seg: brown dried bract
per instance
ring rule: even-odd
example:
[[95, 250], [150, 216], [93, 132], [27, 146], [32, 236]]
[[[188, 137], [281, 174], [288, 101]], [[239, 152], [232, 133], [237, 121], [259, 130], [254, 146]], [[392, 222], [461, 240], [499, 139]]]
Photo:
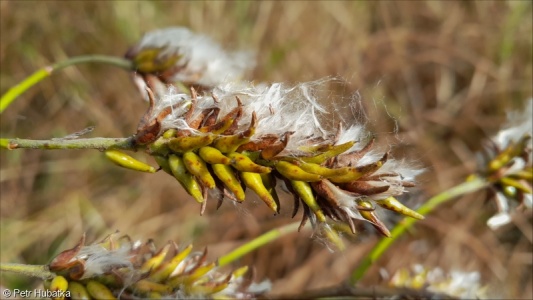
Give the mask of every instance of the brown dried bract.
[[371, 150], [375, 142], [375, 138], [372, 138], [362, 149], [354, 151], [348, 153], [344, 153], [334, 158], [334, 165], [339, 166], [350, 166], [355, 162], [356, 162], [364, 156], [367, 152]]
[[275, 134], [267, 134], [262, 136], [258, 139], [259, 140], [249, 142], [240, 146], [237, 150], [237, 152], [248, 151], [260, 151], [266, 148], [279, 140], [279, 136]]
[[172, 112], [172, 107], [167, 107], [160, 112], [155, 118], [152, 118], [154, 108], [155, 104], [155, 98], [153, 93], [151, 89], [147, 87], [146, 90], [148, 94], [149, 100], [149, 107], [148, 109], [141, 119], [138, 126], [137, 131], [134, 137], [134, 141], [136, 144], [143, 145], [151, 143], [155, 141], [159, 137], [161, 130], [161, 121], [168, 115]]
[[288, 143], [289, 139], [289, 137], [295, 132], [285, 132], [283, 136], [279, 142], [272, 143], [263, 150], [262, 149], [261, 156], [262, 158], [268, 160], [272, 159], [282, 152], [286, 147]]
[[382, 193], [387, 191], [390, 187], [389, 185], [380, 186], [376, 186], [363, 181], [355, 181], [348, 183], [340, 184], [340, 187], [344, 190], [366, 196], [371, 195]]

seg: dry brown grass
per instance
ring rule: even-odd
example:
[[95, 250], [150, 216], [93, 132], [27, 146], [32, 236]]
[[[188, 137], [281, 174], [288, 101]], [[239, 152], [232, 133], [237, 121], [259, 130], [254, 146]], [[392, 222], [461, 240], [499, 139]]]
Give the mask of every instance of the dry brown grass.
[[[72, 56], [87, 54], [121, 55], [146, 32], [158, 28], [180, 25], [211, 36], [229, 48], [247, 48], [258, 50], [258, 65], [253, 78], [257, 81], [301, 82], [331, 75], [342, 76], [347, 82], [337, 91], [347, 98], [356, 91], [360, 93], [369, 118], [369, 125], [380, 140], [398, 144], [397, 155], [413, 156], [428, 170], [419, 180], [420, 193], [412, 193], [419, 202], [459, 182], [475, 169], [475, 156], [483, 140], [496, 132], [510, 109], [518, 109], [532, 93], [532, 10], [530, 1], [505, 2], [501, 1], [452, 2], [448, 1], [358, 2], [182, 2], [0, 1], [0, 89], [2, 93], [38, 68]], [[117, 229], [139, 239], [154, 238], [159, 245], [171, 239], [183, 244], [193, 242], [199, 247], [209, 244], [212, 257], [223, 254], [245, 241], [269, 229], [289, 222], [290, 205], [285, 205], [285, 214], [274, 218], [257, 200], [251, 199], [238, 210], [226, 202], [219, 211], [215, 211], [215, 202], [209, 203], [206, 216], [199, 217], [199, 208], [170, 177], [163, 174], [145, 175], [113, 167], [96, 151], [19, 151], [0, 151], [1, 171], [0, 253], [2, 262], [46, 263], [53, 254], [74, 244], [84, 231], [92, 241]], [[448, 270], [481, 271], [483, 282], [491, 285], [503, 297], [532, 298], [532, 244], [531, 215], [518, 218], [515, 225], [493, 233], [483, 224], [496, 208], [483, 202], [484, 194], [475, 194], [460, 199], [434, 213], [394, 246], [370, 271], [363, 283], [371, 285], [381, 283], [378, 272], [381, 267], [390, 272], [417, 263]], [[92, 125], [98, 126], [91, 136], [119, 137], [132, 134], [145, 106], [125, 72], [105, 66], [91, 65], [68, 68], [30, 90], [3, 113], [0, 125], [2, 137], [49, 138], [65, 135]], [[336, 284], [343, 280], [377, 239], [373, 234], [361, 236], [349, 246], [345, 253], [332, 253], [305, 232], [279, 240], [244, 258], [241, 263], [254, 265], [259, 279], [272, 278], [275, 292], [293, 292]], [[1, 286], [28, 286], [28, 279], [3, 275]]]

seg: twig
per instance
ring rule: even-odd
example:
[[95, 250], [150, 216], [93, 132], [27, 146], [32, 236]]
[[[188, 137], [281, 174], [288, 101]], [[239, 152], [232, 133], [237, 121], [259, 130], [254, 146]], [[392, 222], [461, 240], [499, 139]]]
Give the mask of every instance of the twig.
[[[362, 260], [357, 268], [352, 273], [350, 281], [353, 284], [357, 283], [365, 274], [372, 264], [379, 259], [386, 250], [409, 228], [418, 220], [406, 217], [402, 219], [391, 232], [391, 238], [383, 238], [374, 246], [369, 254]], [[481, 178], [476, 177], [469, 181], [464, 182], [439, 194], [431, 198], [418, 209], [417, 212], [424, 216], [428, 214], [441, 204], [451, 200], [458, 196], [476, 191], [486, 187], [489, 183]]]
[[19, 96], [37, 83], [50, 76], [55, 72], [69, 66], [86, 63], [101, 63], [110, 65], [129, 70], [134, 70], [134, 65], [131, 61], [118, 57], [99, 55], [89, 55], [85, 56], [74, 57], [58, 63], [56, 63], [38, 70], [18, 84], [9, 89], [0, 99], [0, 114]]
[[133, 137], [127, 138], [97, 138], [75, 139], [63, 139], [41, 140], [19, 139], [0, 139], [0, 144], [1, 146], [10, 150], [19, 149], [39, 149], [48, 150], [67, 149], [71, 150], [82, 149], [94, 149], [103, 150], [112, 149], [135, 150], [136, 148]]
[[53, 278], [56, 275], [50, 271], [47, 265], [30, 265], [10, 263], [0, 263], [0, 272], [7, 272], [19, 274], [27, 276], [40, 278], [44, 280]]
[[348, 285], [341, 285], [339, 286], [329, 287], [315, 290], [305, 291], [296, 295], [292, 294], [274, 295], [259, 296], [258, 299], [300, 299], [337, 298], [346, 298], [355, 299], [359, 298], [370, 299], [392, 298], [397, 299], [457, 299], [457, 298], [444, 294], [431, 292], [423, 289], [419, 290], [404, 288], [374, 287], [352, 287]]
[[277, 228], [273, 229], [250, 241], [229, 253], [219, 258], [218, 262], [219, 266], [223, 266], [228, 264], [240, 258], [250, 252], [266, 244], [290, 233], [297, 231], [299, 226], [300, 222], [296, 222]]

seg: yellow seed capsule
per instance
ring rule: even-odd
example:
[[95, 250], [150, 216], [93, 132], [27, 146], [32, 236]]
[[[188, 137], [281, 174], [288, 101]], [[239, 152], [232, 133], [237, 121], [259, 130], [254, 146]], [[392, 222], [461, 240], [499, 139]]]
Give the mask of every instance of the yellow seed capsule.
[[[230, 282], [206, 282], [206, 283], [189, 286], [184, 287], [188, 294], [197, 295], [205, 295], [205, 296], [220, 292], [227, 288]], [[230, 297], [223, 295], [218, 295], [213, 297], [213, 299], [218, 300], [227, 299], [231, 299]]]
[[241, 202], [245, 200], [245, 194], [240, 182], [235, 175], [233, 169], [229, 166], [221, 164], [213, 164], [212, 167], [214, 173], [235, 196], [237, 200]]
[[162, 136], [163, 138], [168, 139], [175, 137], [177, 133], [177, 130], [175, 129], [169, 129], [165, 131]]
[[168, 144], [168, 139], [166, 139], [162, 137], [158, 138], [154, 142], [149, 145], [149, 153], [153, 155], [167, 156], [170, 152], [170, 150]]
[[524, 135], [518, 142], [510, 141], [508, 146], [496, 156], [493, 160], [488, 163], [488, 169], [491, 173], [495, 172], [509, 163], [514, 157], [518, 156], [526, 150], [528, 141], [532, 137], [528, 135]]
[[206, 265], [200, 267], [193, 271], [190, 275], [186, 276], [184, 281], [185, 285], [189, 285], [191, 284], [212, 270], [216, 267], [216, 262], [213, 262]]
[[324, 225], [321, 229], [325, 237], [336, 247], [341, 251], [345, 250], [345, 245], [340, 236], [339, 233], [328, 225]]
[[245, 274], [246, 274], [249, 268], [248, 266], [244, 266], [242, 267], [241, 267], [232, 272], [232, 276], [233, 278], [237, 278], [241, 277]]
[[161, 55], [161, 52], [164, 51], [164, 48], [150, 48], [139, 51], [132, 59], [135, 65], [136, 70], [142, 73], [151, 73], [162, 72], [170, 68], [175, 65], [177, 61], [181, 59], [182, 56], [177, 54], [171, 55]]
[[149, 292], [147, 295], [147, 299], [163, 299], [163, 295], [161, 293], [157, 292]]
[[180, 153], [190, 151], [206, 146], [212, 143], [215, 138], [215, 134], [206, 134], [208, 135], [192, 136], [188, 136], [173, 138], [168, 141], [168, 145], [171, 150]]
[[532, 191], [530, 186], [525, 180], [523, 181], [516, 180], [512, 178], [508, 177], [502, 177], [500, 180], [500, 184], [504, 186], [508, 186], [513, 187], [527, 194], [532, 194]]
[[265, 186], [267, 190], [272, 196], [276, 203], [279, 205], [280, 201], [277, 192], [275, 188], [276, 184], [276, 180], [273, 174], [271, 173], [261, 173], [260, 175], [264, 186]]
[[214, 141], [213, 146], [219, 150], [223, 153], [227, 153], [234, 152], [238, 149], [238, 147], [250, 141], [250, 137], [255, 133], [255, 128], [257, 121], [257, 117], [254, 111], [252, 114], [252, 119], [250, 125], [248, 129], [240, 133], [232, 135], [221, 136]]
[[349, 172], [349, 168], [337, 168], [333, 169], [321, 166], [321, 165], [313, 163], [309, 163], [302, 161], [295, 161], [296, 164], [303, 170], [307, 172], [323, 176], [327, 178], [335, 176], [341, 176], [346, 174]]
[[304, 181], [290, 180], [291, 185], [294, 190], [306, 205], [313, 211], [316, 216], [318, 221], [325, 222], [325, 216], [322, 210], [318, 204], [316, 198], [310, 185], [310, 184]]
[[162, 282], [167, 279], [183, 260], [189, 255], [192, 250], [192, 245], [189, 245], [179, 253], [170, 260], [170, 262], [166, 263], [162, 269], [152, 272], [149, 276], [150, 280], [154, 282]]
[[67, 291], [69, 283], [68, 282], [63, 276], [57, 276], [52, 279], [52, 280], [50, 284], [49, 290], [53, 292], [59, 292], [57, 295], [59, 296], [52, 299], [57, 300], [62, 300], [66, 294], [65, 292]]
[[45, 290], [50, 290], [51, 279], [48, 279], [43, 281], [43, 286]]
[[113, 294], [106, 286], [101, 283], [94, 280], [89, 280], [86, 285], [86, 288], [92, 298], [95, 299], [99, 300], [100, 299], [104, 300], [109, 299], [109, 300], [113, 299], [117, 299], [116, 298]]
[[142, 279], [134, 283], [134, 289], [139, 292], [144, 293], [149, 293], [153, 292], [158, 293], [168, 294], [173, 290], [169, 286], [159, 283], [152, 282], [146, 279]]
[[337, 156], [346, 151], [350, 149], [355, 143], [355, 142], [351, 141], [353, 142], [349, 142], [339, 145], [332, 146], [331, 148], [324, 152], [314, 156], [310, 157], [305, 157], [299, 158], [304, 162], [320, 164], [333, 157]]
[[329, 177], [328, 179], [333, 182], [338, 183], [346, 183], [355, 181], [364, 176], [371, 174], [376, 171], [383, 166], [387, 159], [388, 155], [386, 152], [385, 155], [379, 160], [373, 163], [364, 166], [348, 168], [348, 172], [344, 175]]
[[370, 209], [368, 210], [359, 210], [360, 215], [366, 220], [370, 222], [376, 229], [384, 235], [388, 237], [392, 236], [391, 235], [390, 231], [388, 229], [385, 225], [378, 217], [373, 210], [369, 210], [374, 208], [370, 202], [366, 201], [358, 201], [357, 203], [360, 207], [366, 209]]
[[304, 170], [292, 163], [285, 161], [278, 161], [275, 165], [276, 170], [282, 175], [287, 178], [291, 180], [303, 181], [310, 182], [318, 181], [322, 179], [322, 176], [304, 171]]
[[227, 157], [231, 159], [231, 165], [236, 169], [243, 172], [263, 173], [267, 173], [271, 172], [271, 168], [260, 165], [253, 162], [250, 158], [245, 155], [235, 152], [227, 153]]
[[184, 162], [182, 158], [176, 155], [170, 155], [168, 160], [171, 171], [174, 176], [178, 181], [185, 189], [197, 202], [202, 203], [204, 200], [200, 185], [198, 183], [194, 177], [188, 172]]
[[243, 137], [240, 133], [234, 135], [222, 136], [218, 138], [214, 141], [213, 146], [218, 149], [223, 153], [227, 153], [237, 151], [238, 147], [248, 142], [249, 141], [249, 137]]
[[533, 167], [529, 166], [531, 167], [526, 167], [522, 170], [515, 171], [512, 173], [508, 175], [508, 177], [520, 180], [520, 179], [530, 181], [530, 183], [533, 179]]
[[215, 134], [221, 134], [225, 131], [233, 124], [234, 120], [235, 119], [228, 118], [224, 118], [224, 119], [212, 125], [203, 127], [199, 129], [200, 132], [207, 133], [207, 132]]
[[90, 300], [91, 298], [85, 286], [80, 283], [75, 281], [70, 281], [68, 287], [68, 291], [70, 291], [70, 298], [73, 300]]
[[392, 196], [382, 200], [376, 200], [375, 202], [382, 207], [399, 213], [413, 218], [421, 220], [424, 219], [424, 216], [412, 210], [405, 206], [400, 202]]
[[170, 249], [171, 245], [172, 244], [168, 244], [162, 248], [157, 254], [151, 257], [151, 258], [144, 262], [140, 269], [143, 273], [147, 272], [151, 270], [157, 269], [161, 264], [165, 258]]
[[231, 159], [227, 157], [221, 152], [217, 149], [213, 147], [207, 146], [203, 147], [201, 147], [198, 152], [199, 156], [206, 162], [210, 164], [221, 164], [228, 165], [231, 163]]
[[128, 155], [117, 150], [105, 150], [105, 154], [107, 158], [119, 166], [133, 170], [152, 173], [156, 172], [155, 168], [149, 165], [139, 161], [132, 157]]
[[217, 186], [205, 163], [197, 154], [191, 151], [183, 153], [183, 161], [188, 171], [198, 179], [205, 186], [211, 189]]
[[172, 171], [171, 170], [168, 162], [168, 158], [162, 156], [156, 155], [151, 156], [154, 158], [156, 162], [161, 168], [163, 170], [167, 173], [171, 175], [172, 175]]
[[271, 208], [274, 212], [278, 213], [278, 206], [276, 202], [266, 187], [265, 187], [260, 174], [256, 173], [248, 172], [241, 172], [240, 176], [246, 186], [253, 190], [260, 198], [260, 199], [264, 201], [267, 206]]

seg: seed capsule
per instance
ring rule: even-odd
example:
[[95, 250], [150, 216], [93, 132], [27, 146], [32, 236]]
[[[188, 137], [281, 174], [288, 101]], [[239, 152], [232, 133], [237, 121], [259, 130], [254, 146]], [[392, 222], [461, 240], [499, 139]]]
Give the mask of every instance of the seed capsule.
[[171, 171], [174, 176], [180, 183], [185, 189], [197, 202], [202, 203], [204, 202], [204, 200], [200, 185], [199, 185], [194, 177], [188, 172], [184, 162], [182, 158], [173, 154], [169, 156], [169, 164]]
[[346, 248], [338, 232], [332, 228], [328, 225], [324, 225], [321, 229], [324, 234], [325, 237], [338, 249], [342, 251]]
[[233, 169], [229, 166], [221, 164], [213, 164], [212, 167], [214, 173], [235, 196], [236, 199], [241, 202], [245, 200], [245, 194], [240, 182], [235, 175]]
[[165, 47], [159, 48], [152, 48], [144, 49], [137, 53], [132, 58], [135, 65], [136, 70], [142, 73], [151, 73], [162, 72], [170, 68], [175, 65], [178, 60], [183, 56], [179, 55], [172, 55], [162, 56], [160, 52], [163, 52]]
[[62, 276], [57, 276], [52, 279], [49, 289], [51, 291], [59, 291], [58, 295], [61, 295], [58, 297], [52, 299], [56, 300], [60, 300], [64, 299], [65, 291], [67, 291], [68, 287], [68, 281]]
[[350, 171], [348, 167], [342, 168], [337, 168], [333, 169], [321, 166], [321, 165], [313, 163], [309, 163], [302, 161], [295, 161], [295, 165], [296, 164], [303, 170], [307, 172], [323, 176], [326, 178], [337, 176], [341, 176], [346, 175]]
[[169, 139], [175, 137], [177, 133], [177, 130], [175, 129], [168, 129], [170, 130], [166, 130], [163, 134], [162, 137], [165, 139]]
[[313, 211], [317, 218], [321, 222], [325, 222], [325, 217], [323, 212], [316, 200], [316, 198], [311, 187], [307, 182], [303, 181], [291, 180], [290, 183], [294, 190], [306, 205]]
[[196, 268], [192, 273], [188, 275], [183, 277], [183, 281], [186, 285], [190, 285], [203, 276], [212, 270], [216, 267], [216, 262], [213, 262], [206, 265]]
[[271, 168], [259, 165], [253, 162], [250, 158], [245, 155], [235, 152], [227, 153], [227, 157], [231, 159], [231, 165], [236, 169], [243, 172], [263, 173], [267, 173], [271, 172]]
[[257, 121], [257, 117], [254, 111], [252, 114], [252, 119], [250, 125], [248, 129], [240, 133], [232, 135], [222, 136], [218, 138], [214, 141], [213, 146], [218, 149], [223, 153], [227, 153], [234, 152], [242, 145], [248, 142], [255, 132], [255, 128]]
[[272, 173], [261, 173], [260, 175], [264, 186], [265, 186], [267, 190], [272, 196], [272, 197], [279, 207], [280, 207], [280, 201], [277, 193], [275, 188], [276, 186], [276, 179]]
[[150, 280], [157, 282], [161, 282], [167, 279], [183, 260], [191, 253], [192, 249], [192, 245], [189, 245], [179, 253], [176, 255], [167, 263], [161, 269], [151, 273], [149, 276]]
[[172, 291], [171, 287], [168, 286], [163, 284], [149, 281], [145, 279], [141, 279], [134, 284], [134, 289], [137, 291], [145, 294], [154, 292], [157, 293], [168, 294]]
[[188, 171], [198, 179], [200, 180], [203, 185], [211, 189], [216, 186], [214, 179], [210, 173], [205, 162], [198, 155], [191, 151], [183, 153], [183, 161]]
[[168, 162], [168, 158], [162, 156], [156, 155], [151, 156], [154, 158], [156, 162], [161, 168], [163, 170], [167, 173], [171, 175], [172, 175], [172, 171], [171, 170]]
[[[205, 282], [205, 283], [188, 286], [186, 286], [187, 292], [194, 295], [209, 295], [220, 292], [227, 288], [229, 284], [229, 280], [224, 281], [226, 282]], [[215, 299], [224, 299], [224, 297], [212, 297]]]
[[152, 173], [156, 172], [155, 168], [149, 165], [139, 161], [132, 157], [128, 155], [117, 150], [105, 150], [105, 154], [107, 158], [119, 166], [133, 170]]
[[315, 174], [310, 173], [305, 171], [299, 167], [289, 162], [285, 161], [278, 161], [275, 165], [276, 170], [282, 175], [287, 178], [291, 180], [303, 181], [310, 182], [318, 181], [322, 179], [322, 176]]
[[363, 176], [371, 174], [379, 169], [386, 161], [389, 153], [385, 153], [383, 157], [378, 161], [364, 166], [358, 167], [354, 167], [348, 168], [348, 172], [343, 175], [330, 177], [329, 180], [336, 183], [345, 183], [355, 181]]
[[507, 147], [496, 156], [493, 160], [489, 162], [488, 167], [489, 172], [495, 172], [508, 164], [515, 157], [520, 155], [520, 153], [523, 153], [525, 148], [527, 148], [527, 143], [531, 136], [525, 135], [517, 142], [511, 141]]
[[110, 299], [116, 299], [116, 298], [110, 290], [103, 284], [94, 280], [87, 281], [86, 288], [92, 298], [105, 300], [106, 299], [112, 300]]
[[513, 187], [527, 194], [532, 194], [533, 192], [531, 189], [531, 185], [529, 187], [527, 181], [523, 180], [523, 181], [513, 179], [513, 178], [508, 177], [504, 177], [500, 179], [500, 183], [505, 186], [508, 186]]
[[379, 205], [385, 208], [413, 218], [421, 220], [424, 219], [424, 216], [412, 210], [405, 206], [395, 198], [393, 197], [388, 197], [388, 198], [381, 200], [376, 200], [375, 202]]
[[175, 138], [169, 140], [168, 145], [170, 149], [174, 151], [179, 153], [191, 151], [208, 145], [212, 143], [216, 136], [213, 134], [206, 134], [208, 135], [192, 136], [184, 136]]
[[143, 263], [143, 264], [140, 269], [142, 273], [148, 272], [153, 269], [157, 269], [161, 264], [165, 258], [170, 249], [171, 245], [172, 244], [168, 244], [162, 248], [159, 252]]
[[257, 173], [247, 172], [240, 172], [240, 176], [246, 186], [253, 190], [265, 203], [269, 207], [277, 214], [279, 209], [276, 202], [268, 190], [265, 186], [261, 178], [261, 175]]
[[228, 165], [231, 163], [231, 159], [226, 156], [216, 148], [208, 146], [207, 146], [200, 148], [198, 153], [201, 158], [206, 162], [210, 164], [221, 164]]
[[301, 160], [305, 162], [312, 163], [320, 164], [333, 157], [337, 156], [342, 153], [350, 149], [355, 143], [355, 142], [351, 141], [353, 142], [349, 142], [339, 145], [332, 146], [331, 148], [324, 152], [320, 154], [310, 157], [302, 157]]
[[361, 207], [369, 210], [359, 210], [359, 212], [364, 219], [368, 221], [380, 232], [384, 235], [388, 237], [392, 236], [391, 235], [390, 231], [388, 229], [385, 225], [378, 217], [373, 210], [369, 209], [373, 209], [373, 207], [371, 203], [367, 201], [358, 201], [357, 204]]
[[70, 291], [70, 298], [73, 300], [90, 300], [91, 298], [89, 293], [85, 287], [85, 286], [80, 283], [75, 281], [71, 281], [70, 283], [69, 281], [68, 291]]

